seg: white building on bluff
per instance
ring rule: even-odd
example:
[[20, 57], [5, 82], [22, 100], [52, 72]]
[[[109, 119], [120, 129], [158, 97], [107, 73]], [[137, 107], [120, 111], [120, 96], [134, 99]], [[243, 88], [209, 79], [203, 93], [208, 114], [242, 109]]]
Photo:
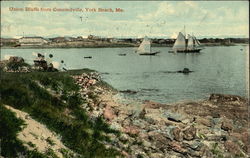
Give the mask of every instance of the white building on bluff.
[[27, 45], [25, 46], [32, 45], [42, 45], [48, 43], [48, 41], [41, 37], [23, 37], [19, 39], [19, 43], [23, 46], [24, 46]]

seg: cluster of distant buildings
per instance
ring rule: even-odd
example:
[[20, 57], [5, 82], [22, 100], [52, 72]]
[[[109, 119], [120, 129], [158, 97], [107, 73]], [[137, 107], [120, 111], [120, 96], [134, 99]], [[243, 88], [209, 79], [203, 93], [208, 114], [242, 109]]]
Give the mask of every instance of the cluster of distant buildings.
[[6, 46], [13, 45], [15, 42], [16, 46], [29, 46], [36, 45], [40, 46], [38, 45], [43, 45], [49, 43], [49, 40], [46, 39], [42, 37], [23, 37], [19, 39], [9, 38], [1, 38], [1, 46]]
[[16, 43], [19, 46], [36, 46], [43, 45], [51, 43], [60, 43], [65, 42], [86, 41], [101, 41], [114, 42], [119, 41], [119, 39], [109, 38], [102, 38], [97, 36], [91, 35], [90, 35], [86, 38], [81, 37], [83, 36], [73, 37], [61, 37], [49, 38], [45, 38], [37, 36], [33, 37], [23, 37], [18, 39], [10, 38], [1, 38], [1, 46], [12, 43]]
[[[82, 36], [74, 37], [62, 37], [46, 38], [35, 36], [37, 37], [23, 37], [18, 39], [10, 38], [1, 38], [1, 46], [13, 46], [13, 45], [15, 42], [16, 46], [38, 46], [56, 43], [71, 42], [102, 42], [115, 43], [113, 44], [120, 43], [128, 43], [139, 44], [141, 43], [143, 39], [141, 38], [108, 38], [91, 35], [87, 36], [89, 37], [83, 38]], [[172, 39], [152, 39], [152, 42], [155, 43], [162, 44], [167, 42], [168, 43], [172, 43], [175, 41]]]
[[45, 38], [36, 36], [34, 37], [23, 37], [19, 39], [7, 38], [2, 38], [1, 41], [1, 46], [6, 44], [7, 43], [16, 43], [20, 46], [32, 46], [36, 45], [37, 46], [47, 44], [54, 42], [58, 43], [60, 42], [77, 41], [82, 39], [82, 37], [73, 38], [71, 37], [63, 37], [49, 38]]

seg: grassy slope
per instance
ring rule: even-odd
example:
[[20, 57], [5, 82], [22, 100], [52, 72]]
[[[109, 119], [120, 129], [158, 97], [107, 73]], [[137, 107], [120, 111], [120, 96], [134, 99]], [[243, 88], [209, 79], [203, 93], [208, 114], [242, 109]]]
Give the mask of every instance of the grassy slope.
[[[80, 74], [84, 72], [90, 72], [90, 70], [73, 70], [75, 71], [63, 72], [33, 72], [25, 74], [23, 73], [9, 73], [1, 72], [1, 82], [0, 87], [1, 99], [1, 103], [10, 105], [18, 109], [28, 112], [35, 119], [47, 125], [48, 128], [62, 136], [62, 141], [66, 146], [84, 157], [114, 157], [120, 153], [113, 149], [107, 149], [100, 141], [109, 141], [109, 138], [102, 133], [111, 133], [120, 134], [117, 132], [112, 130], [103, 122], [102, 118], [90, 119], [83, 109], [79, 107], [79, 106], [86, 101], [80, 97], [78, 92], [79, 88], [74, 82], [70, 75], [75, 74]], [[7, 125], [3, 120], [0, 124]], [[49, 91], [45, 89], [51, 89]]]
[[1, 104], [0, 107], [0, 148], [1, 150], [0, 155], [4, 156], [5, 157], [12, 158], [16, 157], [21, 154], [27, 157], [32, 158], [43, 158], [47, 157], [43, 154], [41, 154], [34, 150], [35, 151], [30, 151], [24, 146], [23, 145], [21, 141], [17, 139], [17, 133], [21, 130], [24, 123], [22, 120], [16, 118], [15, 114], [7, 109]]

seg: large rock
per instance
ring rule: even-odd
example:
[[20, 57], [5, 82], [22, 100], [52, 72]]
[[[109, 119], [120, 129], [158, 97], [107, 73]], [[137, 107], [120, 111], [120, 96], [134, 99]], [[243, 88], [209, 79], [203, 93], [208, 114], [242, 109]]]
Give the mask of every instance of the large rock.
[[174, 151], [185, 155], [188, 153], [188, 150], [184, 148], [182, 144], [179, 142], [174, 141], [170, 143], [169, 144], [170, 148]]
[[176, 127], [177, 128], [173, 128], [172, 132], [173, 132], [174, 139], [177, 141], [182, 141], [183, 139], [183, 134], [180, 128]]
[[181, 141], [183, 140], [183, 134], [180, 128], [179, 128], [175, 126], [168, 126], [166, 129], [166, 137], [172, 140]]
[[155, 120], [155, 117], [149, 114], [148, 114], [144, 116], [144, 120], [148, 123], [152, 125], [154, 125], [158, 122]]
[[233, 125], [232, 121], [231, 121], [227, 119], [223, 119], [222, 122], [221, 129], [225, 130], [226, 131], [231, 131], [233, 129]]
[[235, 155], [242, 155], [243, 156], [244, 155], [240, 149], [240, 148], [237, 144], [230, 140], [229, 140], [227, 141], [226, 141], [224, 145], [226, 150], [231, 153]]
[[168, 120], [178, 122], [182, 122], [180, 121], [185, 120], [185, 117], [182, 115], [177, 113], [169, 112], [171, 111], [166, 111], [165, 113], [165, 117], [166, 116]]
[[143, 140], [142, 141], [142, 145], [147, 148], [150, 148], [152, 145], [149, 141]]
[[104, 111], [104, 115], [103, 113], [105, 119], [107, 119], [109, 121], [113, 120], [115, 117], [115, 115], [113, 109], [108, 105], [107, 105]]
[[146, 112], [147, 113], [144, 107], [143, 110], [140, 112], [139, 117], [139, 118], [144, 119], [145, 117]]
[[126, 134], [122, 133], [119, 138], [121, 141], [127, 141], [129, 138], [130, 137]]
[[163, 134], [156, 132], [152, 132], [154, 133], [150, 133], [149, 140], [153, 142], [155, 142], [155, 146], [158, 147], [156, 148], [163, 152], [165, 152], [166, 148], [167, 149], [169, 141], [169, 139], [167, 139], [167, 138], [163, 136]]
[[129, 158], [130, 156], [127, 152], [123, 150], [122, 152], [121, 150], [121, 154], [125, 157], [128, 157]]
[[208, 127], [213, 127], [214, 125], [212, 120], [210, 119], [212, 118], [199, 118], [195, 121], [198, 123]]
[[21, 57], [15, 56], [11, 56], [8, 61], [11, 62], [20, 63], [24, 63], [24, 59]]
[[190, 126], [188, 127], [183, 131], [184, 137], [184, 139], [188, 140], [192, 140], [195, 139], [196, 135], [196, 128], [194, 126]]
[[139, 128], [144, 129], [148, 127], [149, 126], [148, 122], [144, 121], [140, 119], [136, 120], [133, 120], [133, 124], [136, 126], [141, 127]]
[[166, 132], [166, 137], [169, 139], [174, 140], [173, 129], [178, 127], [174, 126], [167, 126], [165, 130]]
[[165, 158], [165, 156], [161, 153], [150, 153], [150, 158]]
[[166, 105], [151, 101], [147, 100], [144, 102], [144, 108], [154, 109], [158, 109], [162, 107], [165, 107]]
[[112, 122], [110, 126], [110, 128], [117, 130], [121, 130], [122, 128], [122, 127], [119, 123], [115, 122]]
[[[145, 131], [141, 131], [138, 136], [142, 139], [148, 139], [149, 135], [150, 137], [150, 132]], [[155, 134], [151, 132], [151, 135]]]
[[209, 98], [210, 101], [217, 102], [223, 102], [236, 101], [240, 101], [244, 100], [244, 99], [238, 96], [232, 95], [218, 94], [211, 94]]
[[231, 133], [230, 134], [230, 138], [239, 141], [237, 142], [241, 142], [243, 150], [246, 152], [250, 151], [250, 138], [249, 133], [246, 129], [245, 131], [243, 130], [241, 131], [239, 132], [241, 133], [235, 133], [237, 132]]
[[125, 133], [133, 135], [138, 135], [139, 131], [140, 132], [137, 126], [129, 125], [131, 126], [125, 126], [122, 131]]
[[186, 146], [192, 149], [192, 150], [196, 150], [197, 151], [201, 150], [201, 148], [205, 145], [203, 143], [197, 140], [193, 140], [195, 141], [189, 141]]

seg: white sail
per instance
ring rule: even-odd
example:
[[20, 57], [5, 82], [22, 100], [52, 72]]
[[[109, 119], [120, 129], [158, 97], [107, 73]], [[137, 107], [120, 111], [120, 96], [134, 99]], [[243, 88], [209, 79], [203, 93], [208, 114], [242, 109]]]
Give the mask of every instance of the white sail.
[[188, 34], [188, 42], [187, 49], [192, 50], [194, 49], [194, 38]]
[[186, 48], [186, 44], [185, 37], [180, 31], [178, 35], [178, 36], [174, 44], [173, 49], [174, 50], [185, 50]]
[[146, 37], [145, 37], [137, 50], [137, 51], [139, 54], [144, 53], [151, 53], [151, 44], [150, 40]]
[[194, 43], [196, 47], [201, 45], [200, 42], [196, 39], [197, 38], [193, 36], [194, 40]]

